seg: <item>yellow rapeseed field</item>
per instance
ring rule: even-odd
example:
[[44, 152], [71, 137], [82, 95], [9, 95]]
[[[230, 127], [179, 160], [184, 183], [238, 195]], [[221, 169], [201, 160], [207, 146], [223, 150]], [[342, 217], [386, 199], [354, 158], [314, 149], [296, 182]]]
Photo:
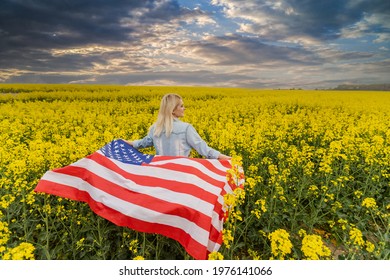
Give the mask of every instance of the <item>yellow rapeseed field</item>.
[[[142, 233], [116, 226], [93, 213], [86, 204], [33, 192], [37, 182], [47, 170], [67, 165], [90, 154], [115, 138], [136, 139], [144, 136], [156, 117], [162, 95], [171, 91], [182, 95], [186, 109], [184, 120], [191, 123], [210, 146], [241, 161], [245, 172], [245, 190], [225, 199], [231, 210], [224, 229], [224, 243], [220, 251], [210, 254], [209, 259], [389, 259], [390, 187], [390, 92], [231, 89], [188, 87], [152, 87], [53, 85], [0, 85], [0, 259], [191, 259], [178, 243], [162, 236]], [[143, 152], [154, 153], [153, 148]]]

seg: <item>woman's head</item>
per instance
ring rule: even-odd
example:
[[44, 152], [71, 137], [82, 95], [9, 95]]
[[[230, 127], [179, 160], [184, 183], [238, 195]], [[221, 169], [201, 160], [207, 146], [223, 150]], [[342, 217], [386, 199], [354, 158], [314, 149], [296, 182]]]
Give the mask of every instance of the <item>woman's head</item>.
[[168, 117], [172, 115], [175, 117], [182, 117], [180, 116], [175, 116], [178, 112], [177, 108], [178, 109], [183, 106], [183, 102], [181, 96], [178, 95], [173, 93], [169, 93], [169, 94], [164, 95], [161, 101], [160, 107], [159, 114], [163, 115], [164, 118]]
[[184, 117], [184, 107], [182, 97], [177, 94], [171, 93], [163, 96], [160, 105], [157, 121], [156, 120], [154, 135], [159, 136], [165, 129], [165, 133], [168, 137], [171, 134], [173, 126], [173, 119], [175, 118]]

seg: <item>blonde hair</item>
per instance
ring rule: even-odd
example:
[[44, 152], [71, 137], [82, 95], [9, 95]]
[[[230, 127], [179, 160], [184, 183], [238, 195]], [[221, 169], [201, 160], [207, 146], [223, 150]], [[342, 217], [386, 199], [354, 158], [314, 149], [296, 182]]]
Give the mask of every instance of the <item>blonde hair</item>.
[[177, 94], [171, 93], [164, 95], [161, 101], [160, 107], [157, 119], [154, 126], [154, 136], [160, 136], [163, 131], [165, 130], [165, 134], [168, 138], [172, 132], [173, 128], [173, 121], [174, 117], [172, 113], [176, 108], [176, 107], [180, 105], [180, 101], [182, 100], [182, 97]]

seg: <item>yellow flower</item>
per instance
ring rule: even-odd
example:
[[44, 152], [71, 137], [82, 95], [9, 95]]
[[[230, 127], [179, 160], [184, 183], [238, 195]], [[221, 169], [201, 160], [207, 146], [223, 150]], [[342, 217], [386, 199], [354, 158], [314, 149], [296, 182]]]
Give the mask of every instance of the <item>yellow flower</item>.
[[142, 256], [137, 256], [132, 259], [134, 260], [144, 260], [146, 259]]
[[332, 205], [332, 210], [335, 212], [339, 209], [343, 208], [342, 204], [338, 201], [335, 201]]
[[254, 260], [260, 260], [260, 256], [259, 256], [258, 252], [255, 251], [251, 249], [248, 249], [248, 253], [252, 258]]
[[6, 245], [10, 237], [10, 233], [8, 227], [8, 223], [6, 222], [1, 222], [0, 220], [0, 253], [6, 250], [6, 247], [2, 245]]
[[362, 233], [359, 229], [355, 228], [352, 228], [349, 233], [351, 239], [353, 243], [354, 244], [360, 247], [363, 247], [365, 243], [363, 239], [363, 237]]
[[287, 201], [286, 197], [282, 195], [282, 196], [279, 197], [280, 201], [287, 202]]
[[331, 194], [327, 193], [326, 196], [328, 198], [331, 200], [334, 200], [334, 194]]
[[370, 209], [370, 208], [373, 209], [377, 208], [377, 206], [376, 202], [374, 198], [365, 198], [362, 203], [362, 206], [367, 208]]
[[242, 220], [242, 212], [240, 210], [236, 210], [231, 213], [231, 217], [228, 218], [231, 220], [243, 221]]
[[84, 249], [82, 248], [84, 245], [85, 238], [81, 238], [80, 240], [76, 242], [76, 248], [79, 249], [81, 248], [82, 251]]
[[227, 171], [226, 177], [227, 181], [232, 188], [233, 189], [238, 188], [242, 188], [244, 187], [245, 179], [244, 172], [242, 166], [242, 158], [238, 156], [236, 156], [232, 158], [231, 162], [232, 168], [228, 170]]
[[3, 195], [0, 200], [0, 208], [7, 209], [11, 203], [15, 200], [15, 196], [14, 196], [10, 194], [5, 194], [7, 195]]
[[250, 191], [251, 192], [253, 192], [256, 185], [256, 180], [253, 178], [249, 178], [251, 177], [247, 178], [245, 183], [246, 187], [246, 189]]
[[231, 230], [225, 229], [222, 230], [223, 235], [222, 239], [224, 244], [225, 244], [226, 248], [230, 248], [230, 243], [234, 241], [234, 236], [233, 238]]
[[245, 194], [245, 190], [241, 188], [237, 188], [232, 192], [234, 193], [228, 193], [224, 195], [224, 205], [223, 205], [225, 210], [230, 210], [236, 206], [241, 204], [244, 202]]
[[224, 258], [222, 254], [218, 252], [214, 251], [212, 252], [208, 255], [208, 260], [223, 260]]
[[267, 212], [267, 209], [265, 205], [266, 205], [266, 201], [265, 199], [261, 199], [256, 202], [257, 205], [259, 201], [260, 206], [261, 204], [261, 209], [264, 213]]
[[8, 249], [4, 255], [3, 254], [3, 259], [6, 260], [33, 260], [35, 259], [34, 254], [35, 247], [30, 243], [24, 242], [14, 248]]
[[242, 188], [236, 188], [234, 191], [235, 196], [237, 197], [238, 203], [238, 204], [242, 204], [244, 202], [245, 196], [245, 190]]
[[251, 211], [252, 212], [250, 213], [255, 215], [257, 219], [260, 219], [261, 217], [261, 211], [259, 209], [255, 209]]
[[138, 241], [139, 240], [135, 239], [131, 241], [129, 246], [129, 250], [135, 254], [139, 251], [137, 249], [138, 245]]
[[278, 259], [284, 259], [285, 256], [291, 253], [293, 245], [292, 244], [289, 238], [289, 234], [286, 230], [282, 229], [278, 229], [268, 235], [268, 237], [271, 242], [271, 250], [274, 257]]
[[251, 165], [247, 168], [248, 172], [250, 172], [252, 174], [256, 174], [258, 171], [258, 167], [255, 165]]
[[313, 234], [309, 235], [305, 235], [302, 241], [302, 245], [301, 249], [306, 259], [311, 260], [318, 260], [324, 258], [322, 257], [328, 258], [331, 254], [331, 252], [329, 248], [324, 245], [322, 241], [321, 236]]
[[375, 245], [372, 243], [368, 241], [366, 241], [366, 250], [371, 253], [375, 250]]
[[224, 208], [227, 209], [234, 207], [236, 204], [236, 196], [233, 194], [228, 193], [224, 195]]
[[298, 235], [301, 237], [303, 237], [307, 235], [306, 231], [304, 229], [300, 229], [298, 232]]
[[346, 226], [348, 222], [347, 221], [343, 219], [339, 219], [337, 222], [340, 224], [342, 229], [345, 230], [346, 230]]
[[268, 236], [263, 230], [259, 230], [258, 232], [262, 237], [267, 238]]

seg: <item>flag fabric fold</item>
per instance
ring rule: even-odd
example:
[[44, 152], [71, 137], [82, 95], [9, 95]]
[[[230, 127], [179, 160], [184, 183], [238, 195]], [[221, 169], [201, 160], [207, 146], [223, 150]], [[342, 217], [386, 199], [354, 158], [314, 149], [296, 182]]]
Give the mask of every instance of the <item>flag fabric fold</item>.
[[225, 215], [224, 200], [224, 195], [233, 192], [236, 186], [228, 182], [226, 174], [232, 167], [230, 161], [226, 160], [221, 161], [215, 160], [168, 156], [155, 156], [141, 153], [122, 139], [115, 139], [94, 153], [67, 166], [45, 172], [34, 191], [60, 196], [79, 201], [86, 202], [95, 213], [119, 226], [127, 227], [141, 232], [161, 234], [179, 242], [191, 256], [197, 259], [207, 259], [209, 252], [218, 251], [222, 243], [222, 232]]

